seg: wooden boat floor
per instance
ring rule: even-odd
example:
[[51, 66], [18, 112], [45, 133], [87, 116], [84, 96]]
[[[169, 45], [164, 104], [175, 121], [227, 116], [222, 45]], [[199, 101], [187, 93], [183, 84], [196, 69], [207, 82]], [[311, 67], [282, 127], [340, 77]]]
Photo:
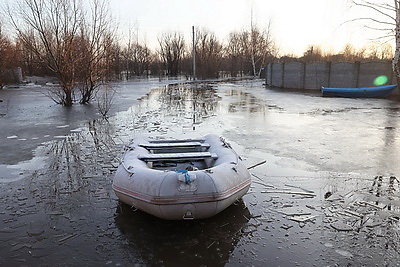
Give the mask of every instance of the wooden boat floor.
[[191, 170], [202, 170], [209, 169], [210, 165], [209, 167], [204, 161], [189, 161], [179, 162], [165, 161], [162, 161], [158, 162], [149, 162], [147, 163], [150, 168], [155, 170], [168, 171], [184, 170], [185, 169], [190, 171]]
[[139, 159], [147, 162], [164, 161], [180, 161], [185, 160], [190, 161], [203, 160], [209, 158], [216, 159], [218, 158], [217, 154], [208, 152], [190, 152], [188, 153], [169, 153], [147, 154], [142, 154], [138, 156]]
[[209, 144], [198, 142], [175, 142], [169, 143], [148, 143], [140, 144], [138, 145], [149, 150], [161, 150], [165, 149], [184, 148], [202, 148], [207, 149], [211, 146]]

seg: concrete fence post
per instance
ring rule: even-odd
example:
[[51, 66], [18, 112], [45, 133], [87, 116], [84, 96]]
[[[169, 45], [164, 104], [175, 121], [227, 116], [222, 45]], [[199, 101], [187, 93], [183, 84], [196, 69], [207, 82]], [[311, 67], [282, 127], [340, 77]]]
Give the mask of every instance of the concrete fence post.
[[355, 69], [356, 87], [359, 87], [360, 81], [360, 67], [361, 63], [360, 61], [356, 61], [354, 64], [355, 64]]
[[303, 73], [302, 82], [302, 86], [303, 90], [305, 88], [306, 80], [306, 63], [302, 63], [303, 65]]
[[330, 87], [331, 85], [331, 69], [332, 63], [330, 60], [328, 63], [328, 78], [327, 87]]

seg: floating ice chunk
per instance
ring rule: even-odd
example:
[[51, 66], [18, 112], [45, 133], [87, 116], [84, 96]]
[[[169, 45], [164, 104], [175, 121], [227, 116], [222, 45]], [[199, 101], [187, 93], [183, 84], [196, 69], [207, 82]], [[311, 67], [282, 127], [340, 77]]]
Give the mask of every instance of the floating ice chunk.
[[354, 228], [349, 225], [345, 223], [341, 222], [336, 222], [331, 224], [331, 227], [338, 231], [352, 231], [353, 229]]
[[326, 200], [331, 202], [338, 201], [343, 199], [343, 196], [337, 193], [333, 193], [332, 195], [332, 193], [328, 195], [328, 193], [331, 193], [329, 192], [325, 194], [325, 198]]
[[338, 249], [336, 249], [335, 252], [345, 257], [353, 257], [353, 256], [349, 251]]
[[8, 136], [7, 139], [15, 139], [19, 137], [16, 135], [11, 135], [13, 136]]
[[265, 191], [261, 191], [261, 193], [269, 193], [284, 194], [301, 195], [307, 197], [314, 197], [317, 195], [313, 193], [311, 193], [298, 191], [294, 191], [278, 190], [263, 190]]
[[29, 82], [31, 83], [26, 84], [26, 86], [31, 87], [43, 87], [41, 85], [33, 83], [34, 82]]
[[50, 82], [48, 82], [44, 85], [52, 87], [57, 86], [59, 86], [59, 84]]
[[306, 222], [314, 219], [318, 216], [314, 215], [294, 215], [294, 216], [287, 218], [290, 220], [297, 222]]
[[311, 215], [311, 212], [307, 211], [304, 211], [302, 208], [298, 207], [288, 207], [286, 208], [276, 209], [276, 211], [285, 215], [292, 216], [298, 216]]
[[56, 126], [56, 128], [66, 128], [70, 126], [71, 125], [58, 125], [60, 126]]

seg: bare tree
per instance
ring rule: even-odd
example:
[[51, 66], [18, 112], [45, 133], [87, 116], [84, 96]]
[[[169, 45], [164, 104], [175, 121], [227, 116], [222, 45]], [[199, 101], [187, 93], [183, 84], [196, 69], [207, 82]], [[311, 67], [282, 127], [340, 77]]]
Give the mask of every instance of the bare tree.
[[124, 58], [126, 62], [126, 78], [129, 79], [129, 73], [133, 73], [134, 75], [139, 76], [143, 75], [147, 70], [148, 72], [152, 59], [151, 50], [147, 46], [138, 43], [132, 44], [129, 43], [127, 47], [123, 51]]
[[223, 47], [221, 43], [217, 39], [215, 35], [206, 30], [200, 31], [198, 30], [196, 35], [197, 37], [195, 42], [196, 60], [197, 65], [196, 70], [197, 74], [202, 78], [218, 78], [218, 71], [220, 70], [223, 54]]
[[394, 37], [395, 41], [395, 49], [394, 56], [392, 62], [392, 68], [395, 74], [397, 80], [397, 84], [400, 85], [400, 0], [393, 0], [393, 4], [386, 3], [379, 3], [368, 1], [362, 1], [364, 0], [357, 1], [353, 0], [352, 2], [357, 6], [360, 6], [374, 11], [378, 16], [374, 17], [357, 18], [353, 20], [363, 20], [367, 21], [371, 24], [365, 27], [375, 30], [377, 30], [380, 34], [377, 39], [385, 39]]
[[8, 13], [12, 23], [17, 31], [20, 40], [56, 75], [61, 84], [62, 91], [53, 98], [56, 102], [70, 107], [73, 103], [74, 75], [77, 58], [73, 56], [76, 54], [75, 41], [83, 15], [79, 6], [76, 0], [22, 0], [17, 3], [17, 8], [16, 13], [10, 8], [8, 8]]
[[277, 52], [277, 47], [276, 49], [275, 43], [273, 39], [271, 27], [271, 22], [269, 22], [266, 28], [262, 30], [257, 27], [257, 25], [252, 24], [250, 32], [250, 42], [248, 47], [253, 70], [253, 76], [256, 77], [264, 66], [268, 58], [276, 56]]
[[[370, 51], [370, 56], [374, 56], [372, 57], [381, 60], [389, 60], [393, 59], [394, 56], [393, 49], [392, 45], [388, 43], [384, 43], [386, 44], [379, 44], [379, 46], [372, 48], [370, 48], [371, 52]], [[373, 51], [375, 52], [372, 52]]]
[[80, 103], [83, 104], [89, 103], [94, 96], [100, 84], [106, 82], [105, 78], [109, 76], [109, 69], [112, 59], [111, 54], [115, 39], [114, 32], [111, 25], [112, 21], [108, 11], [107, 1], [103, 0], [92, 0], [89, 16], [84, 16], [81, 22], [80, 29], [80, 40], [78, 49], [79, 53], [78, 58], [80, 70], [78, 77], [79, 86], [78, 87], [81, 94]]
[[108, 114], [112, 106], [114, 97], [116, 92], [117, 91], [108, 84], [103, 84], [100, 89], [96, 95], [97, 103], [97, 107], [99, 112], [105, 120], [106, 119], [108, 118]]
[[397, 84], [400, 85], [400, 1], [395, 0], [394, 2], [395, 20], [395, 25], [394, 29], [395, 35], [395, 50], [394, 57], [392, 63], [392, 67], [394, 72], [396, 76]]
[[161, 58], [164, 63], [166, 71], [168, 76], [176, 76], [179, 74], [182, 61], [186, 52], [186, 47], [183, 35], [177, 32], [172, 33], [164, 33], [158, 40], [160, 47], [159, 54]]
[[132, 64], [133, 60], [132, 56], [133, 52], [132, 53], [134, 41], [133, 42], [132, 33], [131, 29], [129, 29], [128, 36], [128, 41], [122, 52], [122, 56], [125, 62], [125, 65], [124, 69], [126, 70], [125, 73], [125, 78], [127, 81], [130, 77], [130, 73], [132, 72]]
[[32, 33], [30, 38], [29, 35], [24, 36], [26, 37], [25, 41], [21, 40], [18, 36], [16, 40], [16, 41], [21, 59], [20, 63], [24, 73], [27, 75], [47, 75], [51, 74], [51, 71], [47, 66], [30, 47], [32, 46], [28, 45], [27, 44], [27, 40], [32, 39], [28, 42], [30, 43], [35, 42], [34, 36]]
[[230, 32], [228, 40], [228, 44], [225, 48], [225, 52], [227, 59], [227, 66], [230, 72], [232, 77], [237, 77], [238, 73], [242, 74], [243, 72], [243, 61], [245, 57], [244, 46], [242, 45], [241, 38], [241, 33], [237, 32]]
[[309, 62], [322, 61], [323, 57], [322, 49], [318, 46], [312, 45], [310, 45], [303, 54], [302, 60], [305, 62]]
[[12, 23], [18, 34], [18, 39], [23, 43], [24, 47], [33, 53], [38, 60], [44, 63], [47, 67], [59, 80], [61, 87], [61, 91], [54, 91], [51, 96], [55, 102], [70, 107], [74, 101], [74, 91], [78, 86], [80, 94], [80, 103], [88, 103], [92, 98], [99, 83], [104, 78], [106, 69], [103, 60], [113, 41], [113, 33], [110, 26], [111, 20], [107, 10], [106, 0], [91, 0], [89, 13], [81, 4], [79, 0], [19, 0], [14, 8], [9, 6], [7, 10]]
[[266, 29], [262, 30], [252, 23], [250, 31], [246, 30], [231, 33], [228, 40], [227, 53], [228, 56], [231, 60], [233, 65], [239, 67], [242, 73], [252, 74], [253, 76], [257, 76], [262, 68], [264, 67], [267, 61], [272, 61], [278, 55], [278, 50], [272, 37], [271, 22]]
[[17, 52], [17, 47], [6, 35], [3, 30], [2, 22], [0, 20], [0, 90], [6, 85], [17, 81], [17, 78], [15, 74], [15, 69], [17, 66], [19, 60], [19, 56]]
[[146, 45], [142, 45], [138, 43], [134, 45], [132, 50], [133, 54], [133, 69], [135, 74], [139, 76], [144, 74], [146, 70], [147, 71], [148, 71], [150, 63], [151, 63], [151, 54], [150, 50]]
[[122, 51], [121, 47], [117, 42], [113, 42], [113, 43], [108, 49], [107, 55], [105, 61], [107, 62], [107, 66], [106, 75], [104, 78], [105, 82], [116, 79], [120, 80], [122, 79], [123, 61]]

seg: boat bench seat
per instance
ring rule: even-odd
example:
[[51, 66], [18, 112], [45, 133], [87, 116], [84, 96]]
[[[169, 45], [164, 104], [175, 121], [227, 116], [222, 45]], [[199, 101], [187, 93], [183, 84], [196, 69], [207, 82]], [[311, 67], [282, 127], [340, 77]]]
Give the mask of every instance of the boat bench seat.
[[172, 161], [179, 161], [186, 160], [197, 161], [207, 159], [207, 158], [216, 159], [218, 158], [217, 154], [208, 152], [189, 152], [187, 153], [170, 153], [148, 154], [141, 154], [137, 157], [141, 160], [148, 162]]
[[140, 144], [138, 145], [142, 147], [151, 150], [161, 150], [165, 149], [184, 148], [200, 148], [198, 147], [209, 149], [210, 145], [206, 143], [196, 142], [165, 142], [163, 143], [146, 143]]

